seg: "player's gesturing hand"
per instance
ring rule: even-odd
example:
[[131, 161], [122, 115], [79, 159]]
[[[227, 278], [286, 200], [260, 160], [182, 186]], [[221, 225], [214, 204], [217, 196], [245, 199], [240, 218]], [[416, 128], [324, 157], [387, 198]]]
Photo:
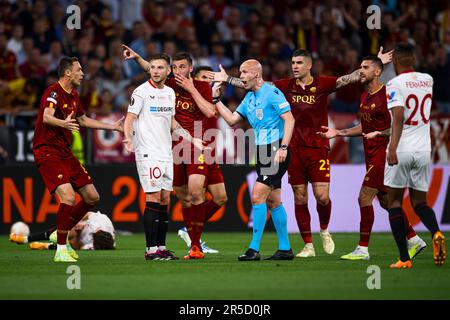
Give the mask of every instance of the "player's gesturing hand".
[[73, 110], [68, 116], [68, 117], [63, 120], [63, 125], [62, 123], [63, 128], [67, 129], [71, 131], [79, 131], [79, 125], [76, 119], [73, 119], [72, 117], [74, 113]]
[[220, 72], [207, 71], [205, 74], [205, 75], [209, 80], [219, 82], [226, 82], [228, 78], [228, 75], [220, 63], [219, 67], [220, 71]]
[[383, 64], [387, 64], [391, 62], [392, 61], [393, 53], [394, 50], [388, 51], [390, 52], [383, 53], [383, 47], [381, 46], [377, 56], [381, 60]]
[[202, 151], [206, 149], [206, 147], [204, 145], [204, 141], [198, 138], [192, 138], [192, 144], [198, 149]]
[[276, 162], [274, 163], [281, 163], [285, 162], [287, 155], [287, 150], [279, 149], [278, 149], [275, 155], [274, 161]]
[[123, 44], [122, 45], [123, 50], [123, 55], [125, 60], [134, 59], [138, 57], [137, 53], [127, 46]]
[[336, 137], [337, 135], [338, 137], [338, 132], [336, 129], [330, 128], [326, 126], [321, 126], [321, 129], [326, 130], [325, 132], [317, 132], [317, 134], [321, 136], [323, 138], [331, 139]]
[[124, 116], [122, 116], [119, 120], [113, 123], [113, 130], [124, 133]]
[[393, 166], [398, 164], [398, 160], [396, 151], [392, 150], [391, 151], [388, 147], [387, 155], [387, 159], [388, 165]]
[[130, 139], [125, 138], [123, 141], [123, 143], [127, 151], [130, 153], [134, 152], [134, 150], [132, 142]]
[[184, 76], [180, 74], [179, 74], [175, 76], [176, 83], [181, 87], [190, 93], [195, 89], [192, 78], [187, 78]]
[[379, 131], [372, 131], [374, 132], [366, 133], [368, 134], [362, 133], [362, 134], [365, 139], [373, 139], [381, 135], [381, 132]]

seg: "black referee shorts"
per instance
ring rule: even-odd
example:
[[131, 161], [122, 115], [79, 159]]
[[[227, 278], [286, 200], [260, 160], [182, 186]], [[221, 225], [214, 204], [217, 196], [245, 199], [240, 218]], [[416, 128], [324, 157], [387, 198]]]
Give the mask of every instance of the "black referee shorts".
[[274, 159], [277, 152], [281, 144], [281, 141], [277, 141], [269, 145], [257, 145], [257, 159], [256, 168], [258, 177], [256, 181], [257, 181], [275, 189], [281, 188], [281, 184], [282, 178], [286, 172], [288, 168], [290, 160], [290, 152], [288, 147], [287, 156], [285, 161], [281, 163], [275, 163]]

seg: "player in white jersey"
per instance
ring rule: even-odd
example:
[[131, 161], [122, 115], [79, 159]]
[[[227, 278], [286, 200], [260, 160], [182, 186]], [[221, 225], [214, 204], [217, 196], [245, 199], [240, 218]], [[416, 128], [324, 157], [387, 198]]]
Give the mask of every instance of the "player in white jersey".
[[430, 75], [414, 71], [413, 67], [415, 63], [414, 50], [410, 44], [398, 44], [394, 51], [393, 61], [397, 76], [387, 84], [387, 91], [388, 107], [392, 116], [391, 136], [387, 152], [387, 164], [385, 168], [384, 182], [388, 189], [388, 199], [389, 217], [392, 231], [400, 253], [400, 260], [390, 266], [393, 268], [408, 268], [412, 266], [407, 249], [406, 236], [406, 229], [402, 212], [402, 204], [404, 188], [408, 187], [412, 206], [424, 225], [431, 231], [434, 250], [434, 261], [437, 266], [442, 266], [446, 260], [445, 239], [439, 228], [434, 211], [427, 203], [427, 194], [429, 186], [431, 159], [430, 118], [430, 112], [432, 101], [432, 92], [433, 80]]
[[[97, 211], [98, 212], [87, 212], [85, 216], [70, 230], [68, 238], [73, 249], [90, 250], [102, 250], [115, 249], [115, 230], [113, 225], [108, 216]], [[10, 235], [10, 241], [20, 244], [29, 243], [30, 249], [37, 250], [56, 250], [57, 238], [56, 229], [52, 228], [44, 232], [35, 233], [27, 236]], [[41, 242], [43, 241], [51, 241], [49, 242]]]
[[175, 112], [175, 91], [164, 84], [170, 72], [170, 57], [164, 54], [154, 55], [150, 60], [150, 79], [141, 85], [133, 92], [125, 121], [124, 142], [126, 149], [130, 152], [135, 152], [136, 165], [141, 185], [146, 195], [146, 205], [144, 213], [144, 225], [146, 240], [146, 251], [144, 256], [146, 260], [171, 260], [178, 259], [167, 249], [165, 244], [168, 225], [168, 204], [173, 181], [172, 138], [171, 131], [191, 142], [198, 148], [203, 149], [202, 141], [191, 137], [189, 133], [181, 127], [174, 118]]

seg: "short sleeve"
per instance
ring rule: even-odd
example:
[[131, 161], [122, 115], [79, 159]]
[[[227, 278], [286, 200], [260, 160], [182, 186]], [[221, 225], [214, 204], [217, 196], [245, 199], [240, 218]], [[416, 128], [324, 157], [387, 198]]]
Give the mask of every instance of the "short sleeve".
[[81, 103], [80, 102], [78, 95], [76, 98], [77, 109], [76, 112], [76, 116], [77, 118], [83, 116], [85, 114], [84, 109]]
[[387, 102], [388, 108], [389, 110], [395, 107], [405, 107], [405, 100], [398, 84], [394, 81], [390, 81], [387, 85], [386, 90]]
[[197, 89], [202, 96], [205, 100], [211, 103], [212, 101], [212, 92], [210, 87], [208, 83], [204, 81], [196, 81], [195, 85]]
[[285, 91], [287, 88], [289, 83], [289, 79], [278, 79], [280, 80], [275, 80], [273, 83], [273, 85], [282, 91]]
[[44, 108], [55, 108], [58, 106], [58, 102], [60, 98], [58, 92], [55, 90], [48, 92], [46, 97], [44, 101]]
[[239, 105], [236, 109], [236, 112], [243, 118], [247, 118], [248, 100], [246, 96], [244, 99]]
[[143, 106], [144, 102], [144, 98], [135, 90], [132, 95], [130, 103], [128, 107], [128, 112], [138, 115], [140, 112]]
[[275, 88], [274, 89], [271, 93], [271, 104], [273, 108], [274, 108], [278, 115], [280, 115], [291, 110], [290, 105], [286, 99], [284, 95], [279, 89]]
[[175, 116], [176, 110], [176, 96], [174, 90], [171, 90], [171, 91], [170, 95], [169, 95], [172, 108], [172, 116]]
[[320, 85], [323, 91], [324, 90], [326, 92], [332, 92], [336, 90], [336, 83], [338, 78], [337, 77], [327, 76], [324, 76], [320, 77]]

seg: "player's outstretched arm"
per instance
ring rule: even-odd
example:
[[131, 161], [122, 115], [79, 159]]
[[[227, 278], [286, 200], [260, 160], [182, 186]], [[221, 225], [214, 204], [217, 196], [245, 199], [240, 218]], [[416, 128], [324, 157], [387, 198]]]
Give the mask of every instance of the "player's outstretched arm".
[[366, 134], [364, 133], [362, 134], [364, 138], [369, 139], [373, 139], [379, 136], [390, 136], [391, 127], [390, 129], [390, 127], [382, 131], [374, 131]]
[[198, 107], [207, 118], [211, 118], [215, 116], [215, 112], [214, 105], [210, 102], [206, 100], [193, 84], [193, 79], [184, 77], [184, 76], [180, 74], [175, 76], [176, 83], [191, 94]]
[[134, 121], [136, 120], [137, 116], [136, 114], [129, 112], [128, 111], [124, 124], [124, 135], [125, 137], [123, 141], [125, 147], [128, 152], [134, 152], [134, 148], [132, 142], [132, 134]]
[[235, 112], [231, 112], [220, 100], [216, 104], [217, 109], [220, 115], [222, 116], [229, 126], [233, 126], [238, 123], [242, 120], [242, 118], [239, 113]]
[[353, 83], [356, 83], [360, 81], [360, 69], [358, 69], [353, 72], [349, 74], [339, 77], [336, 81], [336, 89], [339, 89]]
[[401, 136], [403, 129], [404, 113], [404, 109], [400, 106], [396, 106], [391, 109], [392, 115], [392, 125], [391, 138], [388, 146], [387, 153], [387, 161], [389, 165], [394, 165], [398, 164], [398, 161], [396, 152]]
[[220, 72], [207, 71], [206, 76], [207, 77], [212, 81], [217, 82], [226, 82], [232, 85], [237, 87], [244, 88], [244, 86], [242, 82], [239, 78], [233, 77], [228, 75], [222, 65], [219, 65], [220, 71]]
[[127, 60], [134, 59], [138, 64], [146, 73], [150, 74], [150, 64], [137, 53], [127, 46], [123, 44], [122, 43], [123, 53], [124, 59]]
[[49, 108], [49, 107], [44, 109], [43, 118], [43, 122], [48, 125], [65, 128], [66, 129], [72, 131], [79, 131], [79, 124], [78, 124], [76, 119], [72, 118], [74, 114], [73, 110], [69, 115], [68, 117], [63, 120], [54, 117], [55, 109], [53, 108]]
[[203, 150], [205, 149], [204, 142], [200, 139], [192, 137], [188, 131], [181, 127], [181, 125], [176, 121], [174, 117], [172, 117], [171, 124], [171, 130], [176, 136], [181, 137], [191, 143], [198, 149]]
[[89, 117], [84, 114], [82, 116], [78, 117], [77, 116], [78, 123], [79, 121], [80, 126], [93, 129], [114, 130], [114, 131], [123, 132], [123, 121], [124, 117], [122, 117], [117, 121], [113, 123], [107, 123], [96, 120]]
[[351, 128], [338, 130], [336, 129], [325, 126], [321, 126], [321, 128], [326, 131], [317, 132], [318, 136], [319, 135], [323, 138], [332, 139], [339, 136], [344, 137], [349, 137], [360, 136], [362, 135], [362, 131], [361, 124], [358, 124], [358, 125]]

